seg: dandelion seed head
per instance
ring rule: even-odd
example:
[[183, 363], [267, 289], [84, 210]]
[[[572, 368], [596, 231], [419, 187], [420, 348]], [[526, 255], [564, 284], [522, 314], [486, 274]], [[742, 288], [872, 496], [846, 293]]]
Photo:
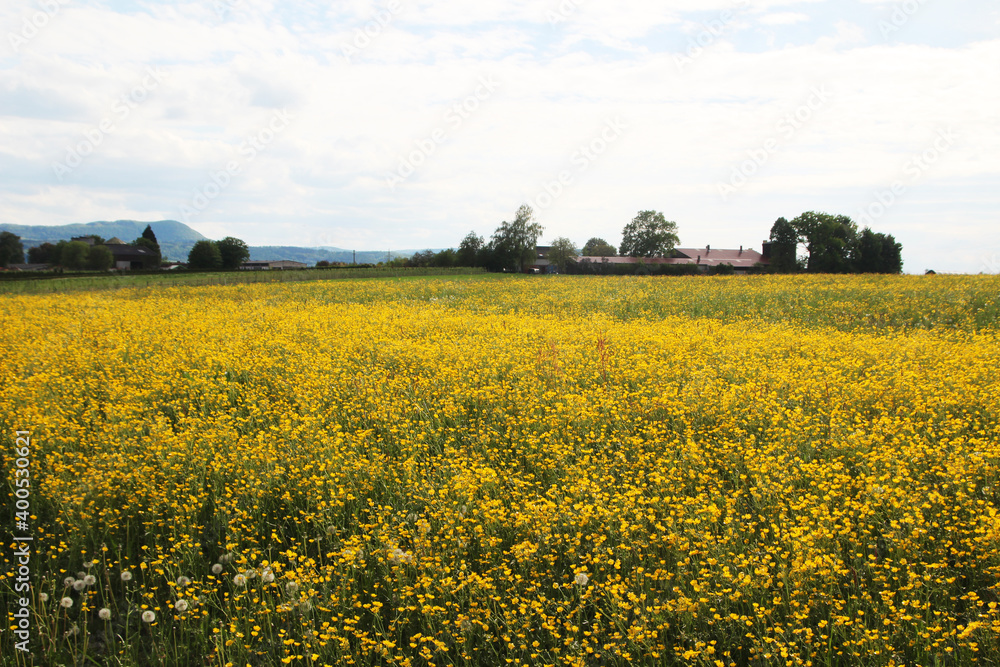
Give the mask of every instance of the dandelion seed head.
[[191, 584], [192, 580], [185, 576], [180, 576], [177, 580], [177, 585], [182, 588], [187, 586]]
[[587, 585], [589, 581], [589, 576], [585, 573], [581, 572], [576, 574], [574, 578], [574, 583], [578, 585], [583, 586]]
[[242, 574], [238, 574], [233, 577], [233, 582], [236, 586], [241, 587], [246, 586], [247, 582], [246, 577]]
[[72, 598], [68, 597], [63, 597], [60, 601], [60, 606], [63, 608], [70, 608], [73, 606], [73, 602]]
[[96, 577], [93, 575], [86, 575], [83, 580], [85, 586], [93, 586], [96, 582]]
[[71, 576], [67, 576], [63, 581], [65, 587], [73, 587], [74, 583], [77, 582], [75, 578]]
[[211, 570], [212, 574], [216, 575], [220, 574], [223, 570], [223, 566], [221, 564], [217, 563], [212, 565]]
[[154, 622], [156, 618], [156, 614], [151, 610], [147, 610], [143, 612], [141, 617], [143, 622], [150, 623]]
[[106, 621], [110, 620], [112, 615], [110, 609], [106, 608], [99, 609], [98, 615], [100, 619]]
[[188, 610], [189, 604], [185, 599], [179, 599], [175, 602], [174, 607], [176, 611], [182, 613]]
[[75, 580], [72, 586], [75, 591], [82, 591], [86, 588], [86, 584], [83, 579]]
[[39, 597], [40, 601], [44, 603], [48, 602], [49, 598], [48, 594], [44, 592], [40, 592]]
[[131, 572], [126, 570], [123, 570], [120, 575], [121, 580], [124, 582], [128, 582], [132, 580], [133, 576]]

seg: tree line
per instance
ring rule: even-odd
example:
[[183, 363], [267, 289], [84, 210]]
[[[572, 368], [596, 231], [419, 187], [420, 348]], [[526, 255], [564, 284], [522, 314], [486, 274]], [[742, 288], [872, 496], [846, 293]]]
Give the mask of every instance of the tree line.
[[[107, 246], [108, 241], [97, 235], [90, 235], [91, 243], [78, 240], [61, 240], [56, 243], [46, 242], [27, 250], [27, 262], [33, 264], [46, 264], [74, 271], [92, 270], [97, 271], [106, 271], [114, 266], [114, 256]], [[5, 231], [0, 234], [0, 266], [6, 267], [12, 264], [25, 263], [25, 254], [22, 242], [17, 235]], [[140, 236], [127, 245], [149, 249], [152, 254], [143, 257], [144, 268], [153, 269], [160, 265], [162, 256], [155, 234], [148, 224]]]
[[[867, 227], [860, 231], [849, 216], [815, 212], [805, 212], [790, 221], [781, 216], [773, 225], [770, 232], [770, 267], [772, 271], [784, 273], [802, 271], [821, 273], [878, 273], [899, 274], [903, 269], [902, 246], [893, 236], [874, 232]], [[799, 257], [799, 247], [804, 247], [806, 254]]]
[[[545, 229], [536, 221], [533, 208], [524, 204], [516, 211], [513, 221], [502, 221], [488, 241], [473, 230], [462, 240], [457, 249], [452, 248], [436, 252], [429, 250], [416, 253], [409, 258], [394, 259], [391, 264], [398, 266], [424, 267], [428, 266], [445, 267], [456, 266], [481, 267], [494, 272], [520, 272], [533, 263], [537, 256], [538, 241]], [[562, 272], [577, 256], [617, 256], [644, 257], [669, 257], [679, 241], [676, 222], [666, 220], [664, 213], [649, 210], [641, 211], [624, 227], [620, 249], [601, 238], [590, 238], [581, 250], [567, 237], [559, 237], [551, 241], [546, 258]]]

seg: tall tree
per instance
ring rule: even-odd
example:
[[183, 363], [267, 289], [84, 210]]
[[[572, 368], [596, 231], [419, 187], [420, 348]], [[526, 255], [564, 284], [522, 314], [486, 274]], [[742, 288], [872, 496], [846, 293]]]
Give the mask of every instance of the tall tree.
[[649, 210], [639, 212], [637, 216], [623, 229], [623, 239], [619, 250], [622, 256], [637, 257], [668, 257], [679, 242], [676, 222], [667, 221], [661, 212]]
[[158, 241], [156, 236], [151, 227], [148, 223], [147, 225], [141, 234], [142, 238], [146, 238], [158, 246]]
[[565, 237], [559, 237], [552, 242], [548, 254], [548, 259], [551, 264], [555, 265], [560, 273], [564, 273], [568, 262], [578, 256], [579, 252], [571, 240]]
[[799, 237], [793, 225], [783, 217], [779, 217], [775, 222], [770, 231], [771, 252], [771, 268], [778, 272], [790, 272], [797, 269], [797, 249], [799, 242]]
[[24, 263], [24, 249], [20, 237], [8, 231], [0, 232], [0, 267], [6, 267], [12, 264], [19, 264]]
[[105, 245], [94, 246], [89, 248], [87, 255], [86, 265], [88, 269], [96, 271], [106, 271], [114, 265], [114, 258], [110, 250]]
[[893, 235], [885, 235], [882, 240], [880, 273], [897, 274], [901, 273], [903, 269], [902, 250], [902, 245], [896, 241]]
[[484, 238], [471, 230], [460, 243], [457, 254], [457, 265], [467, 267], [480, 266], [480, 253], [485, 245]]
[[56, 245], [48, 242], [46, 242], [28, 250], [28, 262], [36, 264], [58, 264], [58, 254]]
[[215, 241], [207, 240], [199, 240], [194, 245], [188, 255], [188, 267], [197, 270], [214, 270], [222, 267], [222, 259], [219, 247]]
[[84, 270], [87, 266], [90, 249], [93, 247], [82, 241], [71, 241], [69, 242], [62, 241], [56, 246], [59, 250], [59, 263], [65, 268], [76, 271]]
[[523, 270], [524, 266], [531, 262], [536, 254], [537, 242], [543, 231], [543, 227], [534, 220], [534, 213], [530, 206], [523, 205], [517, 210], [514, 222], [504, 221], [494, 233], [492, 237], [490, 246], [492, 250], [497, 264], [502, 268], [519, 272]]
[[804, 212], [791, 222], [800, 238], [804, 239], [809, 253], [807, 267], [809, 272], [836, 273], [848, 272], [852, 269], [851, 252], [857, 233], [856, 224], [847, 216], [815, 212]]
[[602, 238], [594, 237], [587, 241], [580, 254], [584, 256], [612, 257], [617, 255], [617, 248]]
[[223, 269], [233, 270], [239, 268], [241, 264], [249, 259], [250, 253], [247, 244], [243, 241], [234, 237], [226, 237], [217, 243], [221, 258], [221, 264]]

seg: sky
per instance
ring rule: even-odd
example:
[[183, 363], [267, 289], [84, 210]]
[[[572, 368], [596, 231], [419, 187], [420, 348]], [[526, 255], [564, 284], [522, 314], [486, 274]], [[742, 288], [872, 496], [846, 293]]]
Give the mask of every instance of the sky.
[[581, 246], [592, 236], [620, 244], [622, 228], [641, 210], [656, 210], [677, 224], [682, 247], [760, 247], [775, 219], [813, 210], [845, 215], [902, 243], [905, 272], [1000, 273], [1000, 11], [996, 0], [539, 0], [358, 0], [282, 3], [263, 0], [130, 1], [126, 0], [4, 0], [0, 13], [0, 223], [47, 225], [121, 219], [180, 220], [212, 239], [235, 235], [252, 245], [332, 246], [359, 250], [455, 247], [470, 230], [487, 238], [523, 204], [532, 206], [546, 242], [562, 236]]

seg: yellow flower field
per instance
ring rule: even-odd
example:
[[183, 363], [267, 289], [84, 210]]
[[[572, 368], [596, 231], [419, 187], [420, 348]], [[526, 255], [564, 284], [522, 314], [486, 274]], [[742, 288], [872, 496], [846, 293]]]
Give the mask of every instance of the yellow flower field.
[[[141, 289], [11, 297], [0, 299], [0, 438], [6, 481], [1, 518], [5, 543], [0, 593], [10, 629], [0, 633], [2, 665], [31, 664], [18, 642], [18, 536], [31, 536], [30, 647], [38, 664], [158, 665], [996, 665], [1000, 660], [1000, 279], [994, 276], [642, 278], [488, 276]], [[31, 503], [29, 526], [15, 529], [19, 499]], [[17, 431], [30, 433], [30, 456], [18, 454]]]

